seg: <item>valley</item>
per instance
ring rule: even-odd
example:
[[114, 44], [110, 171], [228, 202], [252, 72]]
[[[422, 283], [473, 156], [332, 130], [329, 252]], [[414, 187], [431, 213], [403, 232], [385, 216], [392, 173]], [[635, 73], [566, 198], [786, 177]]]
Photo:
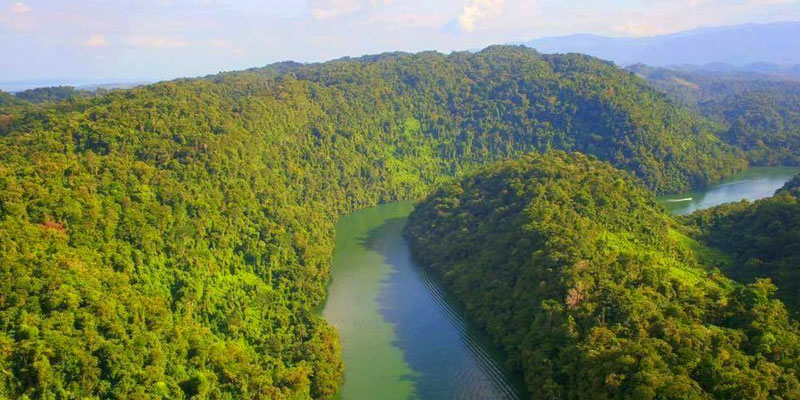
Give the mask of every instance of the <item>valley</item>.
[[[487, 331], [509, 357], [509, 365], [524, 373], [526, 385], [534, 398], [795, 398], [800, 388], [795, 372], [800, 364], [799, 333], [790, 312], [774, 295], [775, 285], [759, 278], [736, 282], [721, 273], [736, 264], [718, 250], [695, 240], [694, 229], [681, 219], [668, 215], [651, 194], [638, 188], [627, 175], [583, 155], [553, 152], [492, 165], [436, 189], [416, 206], [404, 231], [414, 258], [462, 304], [469, 319]], [[739, 236], [736, 230], [715, 231], [719, 237]], [[748, 249], [747, 233], [739, 238], [738, 248]], [[785, 240], [790, 240], [795, 234], [783, 229]], [[747, 203], [736, 203], [738, 208], [748, 209]], [[784, 273], [793, 271], [789, 265], [783, 265]], [[775, 196], [780, 202], [792, 195]]]
[[[759, 130], [757, 144], [731, 138], [727, 121], [704, 115], [613, 63], [578, 54], [551, 55], [518, 46], [492, 46], [478, 52], [389, 53], [310, 64], [283, 62], [259, 68], [104, 92], [49, 87], [0, 97], [0, 373], [0, 398], [35, 398], [362, 399], [380, 395], [390, 398], [528, 398], [538, 388], [552, 398], [598, 392], [679, 398], [687, 394], [791, 394], [796, 330], [767, 285], [744, 286], [714, 271], [749, 262], [724, 256], [706, 231], [717, 224], [716, 214], [691, 226], [665, 214], [654, 195], [680, 194], [663, 198], [664, 206], [678, 214], [728, 201], [767, 196], [799, 169], [784, 166], [748, 168], [749, 164], [790, 165], [797, 155], [783, 144], [796, 142], [789, 113], [777, 129]], [[562, 303], [567, 283], [594, 284], [577, 255], [597, 262], [605, 291], [585, 314], [568, 315]], [[720, 351], [734, 354], [731, 368], [749, 377], [746, 386], [695, 359], [711, 343], [723, 343]], [[569, 318], [577, 319], [606, 358], [589, 371], [573, 363], [593, 348]], [[731, 316], [751, 294], [764, 302], [747, 329]], [[681, 344], [646, 341], [648, 334], [686, 333], [691, 345], [677, 355], [663, 348]], [[482, 218], [458, 220], [444, 211], [463, 209], [501, 218], [484, 227]], [[513, 228], [538, 230], [542, 242], [508, 242]], [[443, 204], [413, 211], [410, 201], [438, 197]], [[646, 353], [656, 374], [629, 361]], [[757, 117], [735, 132], [739, 139], [752, 134]], [[500, 242], [514, 258], [506, 260], [490, 247]], [[615, 313], [596, 312], [620, 306], [615, 325], [603, 326]], [[521, 264], [532, 265], [535, 275], [513, 271]], [[465, 197], [461, 186], [478, 189], [478, 198]], [[574, 286], [573, 303], [581, 302], [584, 287]], [[643, 351], [617, 361], [615, 351]], [[651, 324], [649, 319], [664, 317], [675, 325]], [[614, 349], [617, 334], [632, 345]], [[524, 176], [507, 183], [504, 170]], [[510, 291], [518, 276], [526, 290]], [[774, 364], [773, 349], [788, 361]], [[560, 271], [568, 259], [575, 271]], [[462, 257], [482, 250], [474, 261]], [[544, 218], [541, 226], [529, 211]]]
[[[345, 367], [345, 379], [340, 396], [343, 400], [368, 398], [445, 400], [453, 398], [520, 399], [528, 397], [520, 376], [504, 367], [505, 358], [483, 331], [465, 318], [462, 304], [442, 287], [440, 282], [413, 260], [402, 232], [413, 204], [406, 202], [380, 205], [344, 216], [336, 225], [336, 242], [327, 299], [322, 315], [338, 330], [342, 342]], [[787, 181], [800, 172], [800, 168], [755, 167], [706, 189], [682, 194], [662, 196], [657, 200], [671, 213], [682, 214], [724, 203], [752, 200], [770, 196]], [[693, 201], [673, 203], [669, 200], [692, 195]]]

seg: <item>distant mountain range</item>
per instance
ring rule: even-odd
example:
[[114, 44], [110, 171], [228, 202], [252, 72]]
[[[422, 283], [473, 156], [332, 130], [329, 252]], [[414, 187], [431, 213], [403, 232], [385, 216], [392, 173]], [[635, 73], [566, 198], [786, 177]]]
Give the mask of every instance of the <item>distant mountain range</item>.
[[[782, 65], [760, 62], [740, 66], [724, 63], [713, 63], [702, 65], [696, 65], [688, 64], [667, 66], [668, 69], [681, 72], [705, 74], [713, 74], [730, 78], [740, 77], [745, 79], [782, 80], [786, 79], [793, 80], [800, 80], [800, 64], [792, 65]], [[644, 64], [634, 64], [628, 68], [634, 68]]]
[[729, 64], [733, 66], [759, 65], [774, 68], [778, 66], [793, 66], [795, 74], [800, 74], [800, 68], [793, 65], [800, 64], [800, 22], [779, 22], [766, 24], [756, 24], [703, 28], [659, 36], [635, 38], [627, 37], [608, 37], [589, 34], [578, 34], [556, 37], [547, 37], [523, 43], [544, 53], [565, 53], [574, 52], [587, 54], [613, 61], [622, 66], [640, 63], [657, 66], [723, 64]]

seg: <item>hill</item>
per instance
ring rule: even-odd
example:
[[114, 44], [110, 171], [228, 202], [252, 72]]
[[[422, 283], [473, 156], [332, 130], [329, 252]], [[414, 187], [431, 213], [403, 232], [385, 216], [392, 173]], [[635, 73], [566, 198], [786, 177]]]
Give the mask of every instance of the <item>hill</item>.
[[774, 286], [762, 280], [748, 286], [737, 285], [713, 269], [726, 261], [682, 234], [683, 228], [657, 206], [652, 195], [634, 183], [630, 176], [588, 156], [555, 152], [496, 164], [440, 187], [416, 206], [405, 231], [415, 257], [462, 302], [469, 317], [485, 328], [510, 357], [514, 366], [524, 372], [527, 386], [537, 399], [579, 398], [701, 399], [706, 398], [797, 398], [800, 394], [797, 371], [800, 366], [800, 332], [780, 302], [771, 298]]
[[777, 296], [783, 300], [793, 315], [800, 316], [800, 175], [789, 182], [772, 197], [752, 202], [743, 202], [723, 205], [693, 213], [685, 218], [687, 222], [698, 228], [697, 238], [733, 256], [734, 261], [724, 272], [742, 282], [751, 282], [761, 278], [770, 278], [778, 288]]
[[86, 90], [78, 90], [71, 86], [56, 86], [54, 87], [43, 87], [16, 92], [14, 96], [21, 100], [36, 104], [47, 102], [56, 102], [79, 99], [80, 98], [88, 98], [104, 94], [101, 92], [97, 92]]
[[800, 165], [800, 82], [771, 74], [712, 71], [677, 71], [640, 65], [628, 67], [678, 102], [724, 125], [720, 138], [745, 152], [750, 162], [756, 165]]
[[608, 37], [585, 34], [543, 38], [524, 43], [525, 45], [547, 53], [582, 53], [614, 61], [619, 65], [626, 66], [639, 63], [660, 66], [687, 64], [703, 65], [711, 63], [726, 63], [738, 66], [755, 63], [769, 63], [781, 65], [793, 65], [800, 64], [800, 43], [796, 39], [800, 34], [800, 22], [780, 22], [767, 24], [752, 24], [702, 28], [670, 34], [639, 38], [623, 37]]
[[714, 63], [702, 65], [693, 65], [689, 64], [679, 65], [672, 65], [665, 67], [676, 71], [706, 74], [721, 74], [762, 79], [783, 80], [791, 80], [796, 81], [800, 80], [800, 64], [794, 65], [782, 65], [770, 63], [758, 62], [739, 66], [723, 63]]

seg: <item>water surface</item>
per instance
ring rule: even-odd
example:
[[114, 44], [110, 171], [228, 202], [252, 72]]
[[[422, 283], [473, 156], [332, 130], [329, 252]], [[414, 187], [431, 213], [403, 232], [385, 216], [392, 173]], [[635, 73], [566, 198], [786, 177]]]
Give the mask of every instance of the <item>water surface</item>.
[[725, 203], [746, 200], [752, 201], [770, 196], [785, 183], [800, 172], [800, 167], [753, 167], [745, 171], [706, 189], [659, 197], [658, 201], [670, 212], [676, 214], [688, 214], [694, 211], [711, 207]]
[[340, 397], [346, 400], [379, 399], [511, 399], [526, 398], [520, 376], [512, 373], [503, 367], [503, 358], [486, 336], [465, 321], [462, 313], [444, 293], [441, 287], [411, 260], [409, 249], [402, 235], [402, 231], [412, 207], [412, 203], [393, 203], [370, 208], [345, 216], [338, 222], [331, 281], [323, 316], [339, 330], [345, 367], [345, 378]]

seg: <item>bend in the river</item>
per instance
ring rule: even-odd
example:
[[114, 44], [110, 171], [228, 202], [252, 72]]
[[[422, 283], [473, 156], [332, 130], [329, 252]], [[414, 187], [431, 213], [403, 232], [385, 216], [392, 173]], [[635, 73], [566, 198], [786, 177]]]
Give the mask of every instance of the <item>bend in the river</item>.
[[[339, 330], [345, 364], [345, 379], [340, 398], [347, 400], [374, 399], [512, 399], [528, 397], [520, 376], [503, 367], [503, 358], [485, 335], [466, 321], [462, 314], [438, 284], [413, 262], [402, 231], [413, 204], [405, 202], [377, 206], [345, 216], [337, 224], [335, 249], [328, 297], [322, 315]], [[703, 190], [661, 197], [659, 201], [671, 212], [681, 214], [731, 201], [752, 200], [769, 196], [794, 175], [800, 172], [800, 168], [753, 168], [726, 181]]]

